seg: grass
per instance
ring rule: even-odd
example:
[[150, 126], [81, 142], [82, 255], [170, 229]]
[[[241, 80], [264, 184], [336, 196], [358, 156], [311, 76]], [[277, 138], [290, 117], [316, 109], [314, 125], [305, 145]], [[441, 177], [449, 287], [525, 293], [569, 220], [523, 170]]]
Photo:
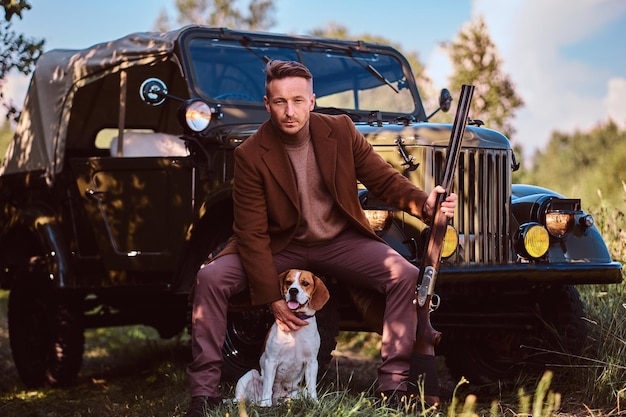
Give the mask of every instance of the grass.
[[3, 311], [0, 338], [0, 416], [8, 416], [145, 416], [164, 416], [183, 415], [188, 399], [185, 366], [188, 359], [188, 345], [184, 339], [161, 341], [153, 329], [142, 326], [133, 326], [91, 330], [86, 332], [86, 347], [83, 366], [76, 385], [70, 388], [48, 388], [36, 390], [25, 390], [18, 377], [11, 359], [6, 332], [6, 292], [0, 296], [0, 307]]
[[[594, 387], [589, 400], [603, 404], [616, 404], [616, 410], [624, 413], [624, 402], [626, 396], [626, 290], [623, 283], [607, 286], [587, 286], [581, 289], [581, 298], [585, 305], [593, 342], [582, 363], [586, 365], [583, 369], [579, 380], [584, 384]], [[601, 232], [614, 259], [619, 260], [623, 265], [626, 260], [626, 237], [625, 216], [621, 207], [608, 208], [604, 203], [595, 215], [597, 225]], [[626, 198], [626, 184], [623, 191]], [[623, 268], [622, 275], [626, 273]]]
[[[479, 398], [467, 389], [467, 381], [448, 381], [453, 392], [452, 400], [443, 404], [439, 410], [429, 409], [418, 403], [400, 411], [379, 407], [373, 389], [379, 339], [368, 334], [344, 333], [339, 342], [339, 354], [335, 357], [327, 374], [320, 382], [319, 403], [302, 400], [291, 401], [279, 406], [264, 408], [227, 402], [209, 416], [268, 417], [288, 416], [377, 417], [401, 417], [408, 412], [430, 417], [471, 417], [476, 416], [509, 417], [574, 416], [609, 417], [626, 415], [626, 290], [621, 285], [579, 287], [583, 301], [587, 307], [586, 316], [590, 329], [590, 344], [573, 366], [558, 368], [545, 374], [530, 392], [520, 388], [501, 393], [495, 398]], [[170, 340], [161, 340], [153, 329], [142, 326], [134, 326], [89, 330], [86, 334], [86, 348], [83, 366], [76, 385], [70, 388], [26, 390], [20, 382], [11, 358], [6, 319], [7, 291], [0, 291], [0, 416], [12, 417], [105, 416], [183, 416], [189, 401], [185, 367], [189, 360], [189, 338], [184, 336]], [[624, 235], [624, 215], [614, 209], [597, 214], [598, 224], [615, 259], [626, 260], [626, 239]], [[232, 398], [232, 386], [223, 386], [226, 398]], [[556, 388], [553, 377], [563, 381]], [[368, 357], [363, 351], [371, 352]]]
[[572, 375], [585, 386], [592, 387], [585, 399], [588, 403], [605, 405], [616, 404], [617, 408], [623, 410], [626, 397], [626, 315], [625, 292], [622, 284], [604, 288], [590, 287], [580, 293], [588, 311], [586, 319], [589, 323], [590, 333], [592, 344], [579, 362], [581, 367]]
[[[164, 341], [151, 329], [143, 326], [131, 326], [87, 331], [84, 365], [75, 387], [60, 389], [25, 390], [21, 384], [12, 363], [6, 330], [6, 291], [0, 295], [0, 380], [0, 415], [9, 417], [46, 416], [183, 416], [188, 403], [187, 379], [184, 367], [189, 360], [188, 337]], [[286, 416], [381, 417], [397, 417], [416, 410], [422, 415], [435, 417], [506, 416], [551, 416], [564, 405], [577, 411], [573, 415], [579, 415], [581, 410], [591, 416], [619, 415], [619, 407], [588, 409], [581, 402], [565, 404], [560, 395], [550, 389], [552, 373], [546, 374], [533, 393], [521, 391], [502, 394], [497, 400], [479, 399], [475, 395], [462, 393], [467, 381], [462, 380], [455, 386], [453, 400], [438, 410], [429, 409], [418, 403], [400, 411], [379, 407], [372, 386], [375, 376], [376, 357], [360, 356], [348, 350], [355, 337], [344, 337], [340, 347], [342, 353], [333, 360], [333, 366], [321, 382], [319, 403], [303, 400], [292, 401], [275, 407], [261, 408], [248, 404], [243, 407], [231, 402], [210, 413], [209, 416], [270, 417]], [[615, 405], [615, 392], [620, 390], [619, 384], [612, 383], [603, 388], [594, 390], [595, 400], [607, 400]], [[625, 375], [611, 373], [611, 368], [603, 365], [603, 376], [614, 382]], [[577, 378], [596, 378], [589, 371], [599, 372], [595, 363], [593, 368], [585, 368]], [[360, 334], [358, 345], [378, 343], [375, 337], [368, 341], [366, 335]], [[227, 399], [232, 397], [232, 386], [224, 386]], [[596, 386], [587, 381], [584, 386]]]

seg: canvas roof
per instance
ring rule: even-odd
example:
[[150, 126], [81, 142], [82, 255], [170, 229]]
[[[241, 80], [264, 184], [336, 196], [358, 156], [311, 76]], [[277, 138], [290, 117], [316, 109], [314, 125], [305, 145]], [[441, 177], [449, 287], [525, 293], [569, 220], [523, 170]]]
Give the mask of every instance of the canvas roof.
[[63, 166], [64, 136], [70, 116], [72, 97], [76, 89], [92, 80], [129, 67], [165, 60], [173, 54], [175, 42], [182, 29], [174, 31], [164, 33], [148, 32], [131, 34], [113, 41], [97, 44], [82, 50], [52, 50], [43, 54], [37, 62], [30, 84], [14, 139], [10, 145], [0, 168], [0, 175], [27, 171], [44, 170], [50, 180]]

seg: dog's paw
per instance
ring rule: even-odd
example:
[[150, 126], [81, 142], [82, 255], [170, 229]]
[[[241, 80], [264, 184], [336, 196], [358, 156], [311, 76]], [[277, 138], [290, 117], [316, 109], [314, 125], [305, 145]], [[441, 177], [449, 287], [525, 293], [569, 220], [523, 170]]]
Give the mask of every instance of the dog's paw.
[[272, 406], [272, 402], [271, 399], [263, 399], [259, 402], [259, 406], [262, 407], [270, 407]]

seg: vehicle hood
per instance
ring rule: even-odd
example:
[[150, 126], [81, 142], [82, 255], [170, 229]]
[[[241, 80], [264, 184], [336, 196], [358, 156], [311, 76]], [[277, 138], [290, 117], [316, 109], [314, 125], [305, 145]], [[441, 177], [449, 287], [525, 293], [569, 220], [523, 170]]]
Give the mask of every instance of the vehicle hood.
[[[402, 138], [404, 146], [415, 146], [419, 145], [441, 147], [445, 147], [449, 144], [452, 127], [452, 124], [422, 123], [414, 123], [409, 125], [395, 124], [383, 124], [383, 126], [378, 126], [367, 124], [357, 124], [357, 129], [374, 145], [396, 145], [397, 138]], [[507, 150], [511, 148], [510, 141], [503, 135], [497, 131], [482, 127], [467, 126], [462, 141], [463, 146], [468, 147], [478, 147], [482, 148]]]

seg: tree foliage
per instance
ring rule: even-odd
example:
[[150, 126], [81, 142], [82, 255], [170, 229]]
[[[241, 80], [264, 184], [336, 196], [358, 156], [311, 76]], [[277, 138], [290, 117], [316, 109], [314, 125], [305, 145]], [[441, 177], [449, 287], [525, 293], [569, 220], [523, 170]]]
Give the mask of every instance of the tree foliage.
[[12, 28], [11, 19], [15, 16], [22, 18], [22, 12], [31, 8], [30, 4], [25, 0], [1, 0], [5, 13], [4, 21], [0, 21], [0, 36], [2, 40], [0, 47], [0, 102], [7, 110], [6, 119], [12, 118], [17, 119], [18, 111], [14, 104], [8, 101], [4, 95], [3, 90], [7, 75], [12, 71], [16, 70], [26, 75], [31, 73], [37, 60], [43, 51], [44, 40], [29, 38], [21, 34], [17, 34]]
[[[236, 29], [265, 30], [275, 24], [272, 16], [274, 9], [274, 0], [249, 0], [246, 13], [236, 4], [240, 3], [230, 0], [175, 0], [175, 4], [178, 11], [177, 23], [181, 26], [191, 24], [200, 24], [218, 27], [226, 27]], [[168, 13], [162, 10], [155, 24], [156, 29], [163, 31], [171, 29]]]
[[537, 151], [533, 159], [533, 166], [529, 173], [529, 182], [549, 188], [573, 198], [581, 198], [585, 208], [596, 210], [602, 207], [610, 206], [626, 208], [626, 131], [622, 130], [611, 120], [586, 132], [579, 131], [569, 134], [558, 132], [553, 133], [544, 151]]
[[481, 15], [475, 22], [471, 22], [461, 30], [455, 40], [445, 45], [450, 57], [453, 67], [453, 72], [450, 85], [451, 91], [460, 91], [462, 84], [473, 84], [475, 88], [472, 104], [472, 116], [482, 120], [491, 128], [500, 131], [510, 138], [515, 133], [511, 123], [515, 110], [524, 104], [522, 98], [517, 95], [514, 85], [509, 76], [501, 71], [502, 63], [497, 49], [488, 33], [488, 29], [483, 17]]

